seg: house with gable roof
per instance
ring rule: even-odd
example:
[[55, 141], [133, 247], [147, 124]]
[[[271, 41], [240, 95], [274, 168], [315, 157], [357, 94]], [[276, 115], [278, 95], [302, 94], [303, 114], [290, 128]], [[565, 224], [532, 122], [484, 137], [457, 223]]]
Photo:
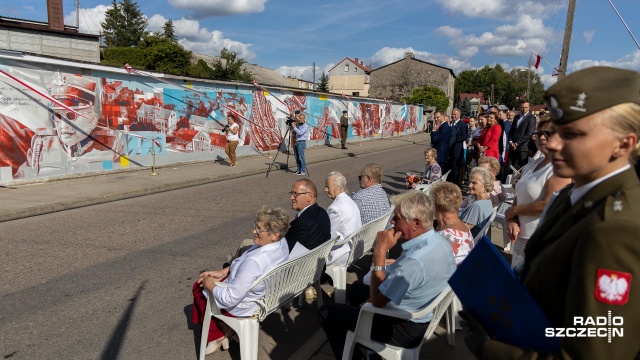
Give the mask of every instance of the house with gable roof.
[[369, 96], [369, 88], [370, 80], [369, 73], [371, 72], [372, 68], [357, 58], [353, 59], [346, 57], [329, 70], [329, 90], [331, 93], [342, 94], [349, 96], [356, 96], [365, 97]]

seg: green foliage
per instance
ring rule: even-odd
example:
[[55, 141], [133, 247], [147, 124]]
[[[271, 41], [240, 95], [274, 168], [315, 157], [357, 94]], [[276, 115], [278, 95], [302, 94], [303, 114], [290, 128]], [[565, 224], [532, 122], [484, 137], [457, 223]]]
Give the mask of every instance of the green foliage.
[[436, 87], [430, 86], [426, 86], [422, 88], [417, 88], [413, 89], [412, 94], [408, 98], [404, 99], [407, 103], [414, 104], [421, 104], [427, 106], [435, 106], [438, 111], [445, 111], [449, 106], [449, 100], [446, 95], [443, 91]]
[[164, 35], [164, 37], [172, 41], [173, 42], [177, 42], [178, 40], [177, 36], [175, 34], [175, 28], [172, 20], [168, 20], [163, 27]]
[[132, 47], [137, 45], [137, 44], [147, 32], [145, 31], [147, 23], [146, 19], [140, 10], [138, 4], [132, 0], [120, 0], [120, 2], [113, 0], [111, 6], [105, 13], [105, 20], [101, 24], [103, 29], [106, 45], [109, 47]]
[[165, 73], [178, 74], [187, 74], [191, 64], [191, 59], [192, 53], [184, 48], [180, 45], [163, 36], [155, 35], [148, 35], [139, 43], [138, 47], [143, 49], [148, 70], [153, 70]]
[[206, 78], [210, 79], [214, 78], [214, 71], [203, 59], [199, 59], [197, 63], [192, 65], [188, 71], [188, 75], [193, 77]]
[[[486, 100], [490, 100], [492, 104], [502, 104], [512, 109], [517, 106], [516, 96], [521, 96], [526, 93], [527, 83], [527, 72], [531, 71], [531, 93], [528, 97], [532, 105], [543, 103], [544, 87], [538, 74], [530, 70], [521, 71], [517, 69], [513, 69], [509, 72], [505, 72], [503, 68], [499, 65], [495, 65], [493, 68], [486, 66], [478, 70], [466, 70], [459, 73], [456, 78], [454, 90], [456, 99], [460, 93], [482, 93]], [[494, 98], [490, 99], [493, 85]]]
[[103, 63], [110, 65], [122, 66], [128, 63], [132, 67], [141, 69], [152, 70], [167, 73], [182, 75], [189, 73], [191, 66], [191, 52], [186, 50], [180, 45], [162, 36], [156, 35], [147, 35], [139, 43], [137, 47], [112, 47], [105, 49]]
[[102, 61], [103, 64], [118, 66], [122, 66], [126, 64], [139, 69], [145, 69], [147, 65], [143, 49], [127, 47], [109, 47], [104, 50], [104, 57]]
[[223, 47], [220, 56], [221, 57], [213, 62], [213, 70], [214, 78], [220, 80], [235, 80], [245, 82], [250, 82], [252, 78], [251, 73], [242, 68], [246, 61], [238, 57], [236, 51], [230, 51]]
[[321, 75], [317, 84], [317, 91], [328, 92], [329, 92], [329, 76], [323, 71]]

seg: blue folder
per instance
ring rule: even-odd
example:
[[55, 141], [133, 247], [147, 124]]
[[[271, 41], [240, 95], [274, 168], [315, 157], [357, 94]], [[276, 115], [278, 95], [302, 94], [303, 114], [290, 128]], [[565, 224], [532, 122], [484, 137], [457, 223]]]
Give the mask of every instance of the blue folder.
[[533, 349], [539, 352], [556, 353], [560, 351], [559, 338], [545, 337], [545, 329], [554, 327], [532, 296], [488, 238], [484, 236], [476, 245], [449, 280], [450, 285], [463, 305], [465, 309], [473, 312], [489, 335], [501, 342], [523, 348]]

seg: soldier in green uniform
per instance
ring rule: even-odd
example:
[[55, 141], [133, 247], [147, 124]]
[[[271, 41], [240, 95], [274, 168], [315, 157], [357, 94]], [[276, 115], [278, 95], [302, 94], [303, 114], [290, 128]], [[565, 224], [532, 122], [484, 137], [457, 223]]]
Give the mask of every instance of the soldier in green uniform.
[[[561, 351], [556, 354], [545, 354], [490, 339], [478, 323], [471, 319], [471, 330], [465, 337], [468, 346], [477, 357], [487, 359], [637, 359], [640, 352], [640, 182], [633, 167], [640, 154], [638, 139], [640, 135], [640, 73], [607, 67], [593, 67], [573, 73], [548, 89], [545, 95], [554, 127], [547, 145], [555, 175], [573, 179], [573, 184], [561, 190], [548, 206], [538, 227], [526, 246], [524, 267], [520, 275], [523, 282], [555, 327], [552, 337], [558, 328], [598, 328], [590, 335], [577, 336], [568, 330], [560, 339]], [[618, 332], [609, 341], [607, 329], [614, 327]], [[603, 325], [598, 319], [616, 319]]]
[[340, 119], [341, 131], [341, 148], [343, 149], [347, 149], [346, 144], [348, 133], [348, 129], [349, 123], [347, 114], [348, 110], [343, 110], [343, 113]]

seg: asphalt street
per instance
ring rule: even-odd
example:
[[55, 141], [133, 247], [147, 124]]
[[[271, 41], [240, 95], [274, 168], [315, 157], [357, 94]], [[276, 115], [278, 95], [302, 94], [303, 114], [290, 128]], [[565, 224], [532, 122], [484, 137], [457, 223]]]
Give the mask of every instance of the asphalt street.
[[[189, 288], [202, 270], [219, 268], [241, 239], [250, 237], [256, 210], [265, 205], [290, 208], [288, 192], [297, 176], [278, 169], [267, 178], [261, 174], [124, 200], [0, 223], [1, 272], [0, 293], [0, 356], [13, 359], [195, 359], [196, 353], [195, 334], [188, 321], [192, 299]], [[383, 180], [385, 190], [392, 195], [405, 189], [404, 173], [408, 171], [422, 172], [424, 168], [423, 152], [425, 143], [309, 165], [310, 177], [318, 187], [320, 205], [326, 208], [330, 202], [324, 193], [324, 178], [330, 171], [339, 170], [347, 177], [349, 190], [357, 190], [359, 170], [370, 161], [381, 164], [385, 172]], [[315, 302], [304, 306], [272, 315], [263, 323], [260, 340], [261, 351], [274, 359], [288, 358], [318, 330]], [[208, 356], [207, 359], [239, 359], [236, 345], [231, 351]], [[214, 164], [222, 171], [229, 170], [224, 164]]]

